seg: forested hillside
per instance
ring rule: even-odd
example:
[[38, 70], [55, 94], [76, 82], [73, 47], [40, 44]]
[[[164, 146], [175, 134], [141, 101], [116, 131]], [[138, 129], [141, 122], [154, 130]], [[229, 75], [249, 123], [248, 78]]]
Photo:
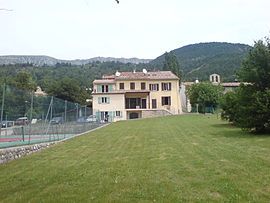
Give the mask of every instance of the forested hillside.
[[[79, 66], [63, 63], [65, 64], [57, 64], [54, 66], [43, 66], [39, 67], [31, 64], [27, 64], [5, 65], [0, 66], [0, 85], [1, 89], [0, 98], [1, 100], [2, 93], [2, 89], [4, 82], [9, 88], [14, 88], [18, 90], [30, 91], [35, 90], [37, 86], [41, 86], [42, 89], [48, 94], [64, 100], [66, 100], [84, 105], [87, 99], [91, 97], [91, 91], [92, 83], [94, 79], [99, 78], [104, 74], [112, 74], [116, 72], [116, 70], [123, 71], [128, 71], [140, 66], [141, 65], [130, 64], [132, 63], [125, 64], [117, 62], [94, 62], [89, 64]], [[25, 101], [22, 98], [17, 101], [20, 102]], [[15, 95], [11, 98], [15, 98]]]
[[[131, 63], [124, 63], [111, 61], [107, 62], [94, 61], [83, 65], [73, 65], [70, 63], [60, 63], [44, 65], [31, 64], [27, 63], [16, 64], [0, 65], [0, 84], [6, 83], [11, 84], [17, 74], [22, 71], [25, 71], [29, 73], [36, 84], [42, 87], [45, 91], [56, 81], [65, 77], [76, 81], [82, 87], [91, 87], [93, 79], [100, 78], [104, 74], [112, 74], [117, 71], [131, 71], [136, 70], [141, 72], [144, 67], [148, 70], [162, 70], [164, 62], [164, 55], [162, 55], [149, 63], [141, 63], [137, 64]], [[216, 42], [212, 43], [203, 43], [186, 46], [172, 51], [178, 60], [183, 71], [183, 77], [182, 81], [192, 81], [197, 78], [200, 80], [208, 80], [209, 74], [216, 73], [220, 74], [223, 81], [233, 81], [235, 78], [235, 71], [239, 69], [242, 61], [248, 52], [250, 46], [241, 44], [219, 43]], [[42, 58], [38, 61], [43, 61], [54, 58]]]
[[[65, 77], [76, 80], [82, 87], [91, 87], [93, 79], [101, 78], [105, 74], [112, 74], [117, 71], [131, 71], [136, 69], [141, 71], [145, 66], [142, 64], [134, 64], [128, 63], [126, 64], [118, 62], [93, 62], [88, 64], [77, 66], [79, 65], [61, 64], [57, 64], [54, 66], [44, 66], [38, 67], [31, 64], [2, 65], [0, 65], [0, 84], [3, 84], [4, 81], [11, 84], [17, 74], [22, 71], [28, 72], [32, 77], [36, 84], [40, 86], [46, 90], [53, 82]], [[147, 66], [149, 71], [151, 69], [151, 65]]]
[[[235, 79], [235, 71], [239, 69], [241, 65], [242, 61], [248, 52], [251, 47], [247, 45], [241, 44], [224, 43], [216, 42], [210, 43], [202, 43], [185, 46], [171, 51], [175, 54], [180, 64], [184, 74], [184, 80], [188, 81], [190, 80], [194, 80], [197, 78], [200, 80], [207, 80], [210, 74], [214, 73], [221, 74], [223, 81], [231, 81]], [[162, 68], [165, 59], [164, 54], [154, 60], [149, 62], [156, 67]]]

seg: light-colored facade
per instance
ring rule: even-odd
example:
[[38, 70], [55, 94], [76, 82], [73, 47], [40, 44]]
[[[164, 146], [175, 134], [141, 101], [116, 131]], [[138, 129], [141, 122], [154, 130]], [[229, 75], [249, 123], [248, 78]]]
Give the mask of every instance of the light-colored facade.
[[209, 76], [210, 82], [212, 82], [214, 84], [219, 84], [221, 82], [220, 77], [220, 75], [216, 74], [212, 74]]
[[173, 114], [180, 114], [182, 113], [179, 89], [179, 78], [169, 71], [148, 72], [145, 70], [142, 72], [125, 72], [119, 73], [117, 71], [115, 75], [103, 76], [103, 79], [93, 81], [93, 114], [102, 121], [110, 121], [108, 122], [138, 118], [143, 118], [150, 117]]

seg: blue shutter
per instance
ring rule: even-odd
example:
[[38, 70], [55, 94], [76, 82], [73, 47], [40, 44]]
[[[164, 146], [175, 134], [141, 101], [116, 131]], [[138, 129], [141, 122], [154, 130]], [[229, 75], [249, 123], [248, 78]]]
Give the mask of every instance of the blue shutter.
[[107, 97], [107, 103], [110, 104], [110, 97]]
[[100, 111], [96, 112], [96, 116], [98, 123], [100, 120], [100, 112], [98, 112]]
[[116, 116], [116, 111], [113, 111], [112, 114], [113, 120]]
[[102, 86], [101, 85], [97, 85], [97, 92], [102, 92]]
[[113, 85], [109, 85], [109, 92], [112, 92], [113, 90]]
[[109, 117], [108, 122], [112, 122], [113, 120], [113, 114], [110, 110], [108, 113]]

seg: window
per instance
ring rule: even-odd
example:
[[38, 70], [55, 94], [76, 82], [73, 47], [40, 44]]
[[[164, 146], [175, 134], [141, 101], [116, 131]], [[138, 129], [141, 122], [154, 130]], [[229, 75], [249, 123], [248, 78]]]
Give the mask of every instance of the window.
[[156, 109], [157, 107], [157, 103], [156, 99], [152, 99], [152, 109]]
[[135, 83], [133, 82], [130, 83], [130, 88], [131, 90], [135, 90]]
[[126, 109], [140, 109], [141, 107], [141, 98], [126, 98], [125, 101], [125, 105]]
[[121, 111], [116, 111], [115, 113], [116, 117], [120, 117], [121, 115]]
[[97, 90], [96, 91], [100, 93], [100, 92], [104, 93], [108, 92], [112, 92], [113, 90], [113, 85], [97, 85]]
[[106, 97], [102, 97], [102, 102], [100, 103], [108, 103], [108, 98]]
[[171, 89], [171, 83], [162, 83], [162, 91], [170, 91]]
[[142, 82], [141, 85], [141, 90], [145, 90], [146, 89], [146, 85], [145, 82]]
[[119, 85], [119, 89], [122, 90], [124, 90], [124, 83], [120, 83]]
[[113, 85], [98, 85], [97, 88], [97, 92], [107, 93], [108, 92], [112, 92], [113, 90]]
[[149, 84], [149, 89], [152, 91], [159, 91], [159, 84]]
[[109, 86], [107, 85], [103, 85], [101, 86], [102, 90], [103, 94], [105, 92], [109, 92]]
[[171, 97], [162, 97], [162, 106], [167, 105], [171, 105]]
[[110, 102], [110, 98], [108, 97], [99, 97], [98, 99], [98, 103], [101, 104], [109, 104]]

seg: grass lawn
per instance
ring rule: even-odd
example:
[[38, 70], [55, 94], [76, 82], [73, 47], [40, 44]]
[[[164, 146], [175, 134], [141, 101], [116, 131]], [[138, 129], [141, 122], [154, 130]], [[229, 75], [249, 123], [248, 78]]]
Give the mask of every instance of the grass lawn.
[[6, 202], [107, 202], [216, 202], [224, 201], [233, 202], [270, 202], [270, 136], [257, 136], [248, 134], [223, 122], [212, 116], [187, 115], [113, 123], [109, 126], [86, 135], [78, 137], [50, 148], [4, 165], [0, 165], [0, 202]]

